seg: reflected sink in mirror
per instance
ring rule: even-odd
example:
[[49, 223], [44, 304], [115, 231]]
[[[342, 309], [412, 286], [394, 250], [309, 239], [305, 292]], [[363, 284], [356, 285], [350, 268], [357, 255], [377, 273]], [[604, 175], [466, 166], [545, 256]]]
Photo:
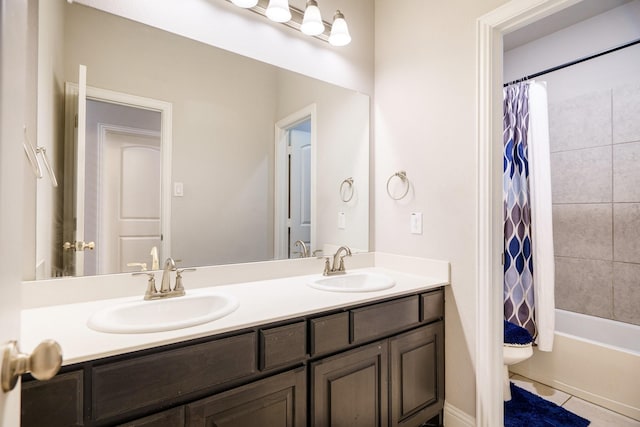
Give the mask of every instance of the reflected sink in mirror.
[[171, 298], [148, 301], [142, 300], [123, 303], [107, 307], [96, 312], [90, 317], [87, 323], [88, 327], [99, 332], [120, 333], [143, 333], [167, 331], [199, 325], [224, 317], [237, 309], [239, 304], [236, 298], [227, 294], [215, 293], [194, 294]]
[[360, 272], [356, 273], [347, 273], [343, 275], [329, 276], [322, 276], [309, 282], [308, 285], [316, 289], [332, 292], [370, 292], [383, 290], [391, 288], [395, 285], [395, 281], [389, 277], [381, 274], [365, 272], [363, 273]]

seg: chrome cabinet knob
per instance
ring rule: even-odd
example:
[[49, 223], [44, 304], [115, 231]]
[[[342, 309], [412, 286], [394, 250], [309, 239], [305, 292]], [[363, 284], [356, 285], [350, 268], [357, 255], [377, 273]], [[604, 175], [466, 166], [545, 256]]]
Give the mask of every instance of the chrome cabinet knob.
[[36, 347], [31, 355], [20, 352], [16, 341], [11, 341], [5, 345], [2, 351], [2, 369], [0, 375], [1, 384], [3, 392], [9, 392], [14, 388], [20, 375], [30, 372], [33, 377], [39, 380], [47, 380], [53, 378], [59, 370], [62, 364], [62, 350], [59, 344], [53, 340], [45, 340]]

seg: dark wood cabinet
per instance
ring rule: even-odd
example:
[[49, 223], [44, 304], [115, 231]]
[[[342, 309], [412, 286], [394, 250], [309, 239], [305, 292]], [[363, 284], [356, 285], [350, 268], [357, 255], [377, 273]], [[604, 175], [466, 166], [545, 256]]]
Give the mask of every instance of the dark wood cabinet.
[[119, 425], [119, 427], [184, 427], [185, 423], [184, 407], [182, 406], [176, 408], [160, 412], [152, 415]]
[[310, 368], [312, 393], [310, 417], [312, 427], [384, 427], [388, 426], [388, 350], [386, 340], [361, 347], [312, 363]]
[[392, 426], [417, 427], [440, 412], [444, 404], [444, 335], [442, 321], [396, 336], [389, 339], [390, 359], [390, 388], [391, 392], [390, 407], [390, 418]]
[[21, 426], [25, 427], [56, 426], [64, 427], [84, 425], [83, 412], [83, 372], [79, 370], [57, 375], [47, 382], [30, 381], [22, 383], [22, 391]]
[[240, 427], [252, 425], [275, 427], [417, 427], [442, 413], [444, 399], [444, 301], [442, 289], [367, 303], [220, 335], [68, 366], [52, 380], [40, 382], [23, 376], [22, 399], [22, 426], [73, 426], [96, 427], [118, 425], [129, 427], [192, 426]]
[[186, 425], [190, 427], [204, 427], [208, 426], [223, 427], [267, 426], [272, 427], [306, 427], [306, 372], [305, 367], [270, 377], [186, 405]]

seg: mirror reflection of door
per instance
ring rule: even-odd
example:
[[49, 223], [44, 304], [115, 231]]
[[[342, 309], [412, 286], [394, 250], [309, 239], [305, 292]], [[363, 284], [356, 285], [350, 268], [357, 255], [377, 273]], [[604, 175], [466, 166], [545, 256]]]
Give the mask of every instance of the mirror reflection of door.
[[307, 119], [288, 130], [289, 176], [289, 258], [298, 258], [302, 256], [302, 249], [299, 245], [295, 247], [295, 242], [300, 241], [304, 242], [307, 248], [311, 249], [311, 138], [310, 119]]
[[160, 248], [161, 231], [160, 222], [161, 198], [160, 112], [89, 98], [87, 105], [85, 188], [86, 192], [84, 212], [85, 238], [95, 235], [96, 249], [85, 253], [84, 274], [107, 274], [138, 270], [140, 266], [126, 266], [132, 263], [144, 263], [151, 269], [150, 253], [153, 247]]
[[[105, 274], [140, 270], [141, 266], [127, 264], [145, 263], [147, 268], [152, 268], [150, 252], [155, 246], [161, 258], [161, 189], [162, 185], [161, 170], [161, 112], [97, 99], [87, 99], [85, 131], [84, 167], [76, 167], [76, 189], [84, 188], [84, 197], [75, 197], [77, 205], [75, 223], [84, 229], [77, 235], [83, 235], [85, 240], [95, 242], [95, 249], [83, 251], [83, 271], [75, 273], [84, 275]], [[74, 265], [65, 265], [65, 271], [74, 274]], [[76, 257], [64, 257], [70, 263]]]

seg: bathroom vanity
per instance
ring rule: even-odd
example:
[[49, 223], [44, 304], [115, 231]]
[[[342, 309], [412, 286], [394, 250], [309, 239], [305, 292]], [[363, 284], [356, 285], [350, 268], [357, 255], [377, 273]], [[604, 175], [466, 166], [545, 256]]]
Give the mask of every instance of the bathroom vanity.
[[[23, 377], [22, 426], [95, 426], [116, 425], [139, 426], [245, 426], [254, 425], [273, 426], [418, 426], [442, 413], [444, 401], [444, 283], [435, 280], [421, 283], [419, 278], [412, 276], [409, 285], [399, 282], [395, 289], [367, 295], [335, 295], [303, 286], [294, 288], [317, 301], [299, 302], [303, 307], [296, 307], [297, 294], [290, 295], [291, 313], [276, 320], [247, 326], [229, 327], [209, 333], [199, 332], [197, 337], [158, 345], [149, 344], [139, 350], [119, 352], [103, 357], [78, 356], [79, 363], [66, 363], [54, 379], [42, 383]], [[91, 332], [93, 336], [115, 343], [120, 335]], [[322, 309], [308, 309], [304, 304], [319, 306], [328, 304], [326, 298], [341, 300]], [[161, 334], [140, 334], [144, 338]]]

